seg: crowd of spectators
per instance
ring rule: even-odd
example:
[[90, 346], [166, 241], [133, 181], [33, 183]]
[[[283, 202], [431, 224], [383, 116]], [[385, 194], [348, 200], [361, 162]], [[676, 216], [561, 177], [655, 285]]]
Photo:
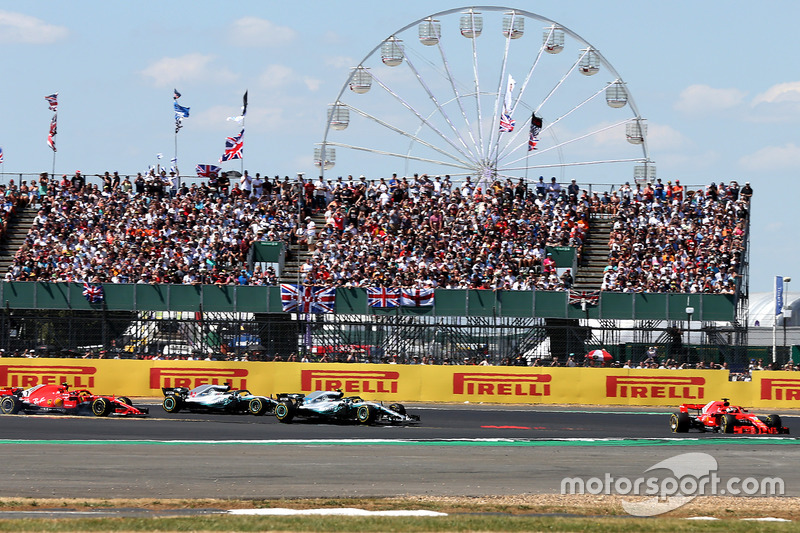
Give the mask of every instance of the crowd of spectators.
[[602, 290], [612, 291], [693, 292], [733, 293], [745, 244], [750, 184], [740, 190], [735, 182], [693, 191], [673, 183], [630, 187], [627, 183], [612, 193], [595, 194], [581, 189], [574, 180], [565, 188], [553, 177], [547, 184], [542, 176], [534, 186], [509, 179], [475, 183], [469, 178], [454, 184], [448, 176], [419, 175], [368, 180], [364, 177], [308, 180], [245, 175], [230, 180], [227, 174], [189, 185], [164, 172], [150, 172], [132, 179], [107, 172], [92, 184], [79, 172], [56, 181], [43, 172], [37, 181], [4, 191], [5, 199], [38, 206], [38, 215], [5, 280], [72, 282], [277, 285], [276, 271], [249, 262], [249, 253], [255, 241], [275, 241], [306, 248], [309, 257], [300, 267], [300, 279], [305, 284], [352, 287], [415, 287], [565, 290], [574, 282], [570, 272], [558, 272], [546, 246], [572, 246], [581, 251], [592, 214], [614, 218]]
[[744, 251], [752, 190], [748, 182], [741, 190], [735, 180], [726, 185], [712, 183], [704, 189], [686, 190], [679, 182], [663, 184], [659, 178], [655, 185], [637, 186], [633, 189], [626, 183], [603, 208], [605, 212], [613, 213], [614, 223], [609, 242], [609, 263], [604, 272], [602, 290], [629, 292], [736, 293]]

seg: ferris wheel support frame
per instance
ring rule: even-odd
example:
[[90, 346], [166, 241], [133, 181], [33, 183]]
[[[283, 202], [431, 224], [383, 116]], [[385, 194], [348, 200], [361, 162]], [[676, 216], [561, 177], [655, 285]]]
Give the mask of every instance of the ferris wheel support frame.
[[[400, 34], [421, 23], [434, 18], [460, 13], [469, 12], [472, 17], [471, 21], [473, 34], [475, 30], [474, 13], [482, 11], [498, 12], [503, 11], [530, 18], [551, 25], [551, 34], [556, 29], [563, 32], [587, 47], [569, 72], [573, 71], [583, 57], [591, 51], [598, 62], [610, 72], [617, 83], [626, 83], [613, 66], [597, 48], [571, 29], [553, 20], [538, 14], [524, 10], [502, 6], [481, 6], [461, 7], [438, 12], [416, 20], [391, 33], [390, 36]], [[375, 149], [359, 148], [341, 143], [336, 143], [328, 141], [332, 120], [330, 116], [326, 122], [320, 149], [320, 158], [324, 163], [326, 146], [336, 146], [347, 147], [395, 156], [403, 159], [426, 160], [425, 158], [418, 158], [410, 154], [412, 147], [409, 147], [409, 152], [405, 155]], [[484, 150], [479, 84], [477, 46], [474, 35], [472, 39], [473, 57], [473, 70], [475, 74], [475, 94], [478, 117], [478, 140], [477, 147], [483, 155], [484, 163], [488, 155]], [[548, 167], [571, 166], [585, 164], [595, 164], [605, 162], [621, 162], [625, 161], [644, 162], [645, 166], [652, 163], [650, 159], [647, 139], [643, 138], [641, 144], [643, 157], [634, 159], [620, 159], [603, 161], [553, 164]], [[381, 48], [386, 38], [370, 51], [364, 57], [350, 73], [337, 95], [335, 101], [340, 102], [343, 95], [351, 83], [358, 68], [363, 66], [366, 61]], [[446, 71], [466, 124], [470, 124], [463, 107], [441, 44], [441, 38], [437, 44], [442, 56]], [[627, 104], [633, 113], [634, 117], [625, 121], [641, 123], [643, 119], [632, 95], [626, 91]], [[449, 139], [429, 123], [428, 124], [433, 130], [462, 155], [466, 155]], [[531, 76], [541, 56], [541, 48], [523, 86], [523, 91]], [[566, 78], [567, 74], [551, 92], [545, 100], [541, 102], [537, 109], [541, 107]], [[371, 73], [369, 74], [387, 91], [400, 98]], [[421, 120], [424, 120], [422, 114], [414, 110], [412, 106], [404, 104], [410, 110]], [[511, 36], [505, 36], [507, 40], [504, 56], [504, 63]], [[320, 175], [325, 176], [325, 165], [321, 164], [319, 169]], [[514, 102], [514, 110], [520, 99], [521, 93]], [[433, 100], [436, 107], [440, 107], [435, 99]], [[526, 168], [541, 168], [538, 166], [532, 166]], [[463, 144], [463, 140], [459, 135], [459, 139]], [[472, 138], [471, 128], [470, 137]]]

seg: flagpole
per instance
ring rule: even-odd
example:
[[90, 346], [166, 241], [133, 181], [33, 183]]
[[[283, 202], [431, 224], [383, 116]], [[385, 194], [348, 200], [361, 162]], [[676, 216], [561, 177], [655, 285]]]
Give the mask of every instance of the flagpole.
[[56, 151], [54, 148], [53, 152], [52, 169], [51, 177], [55, 178], [56, 157]]
[[174, 154], [175, 168], [177, 183], [177, 188], [179, 191], [181, 184], [181, 178], [179, 172], [177, 160], [178, 150], [178, 142], [177, 127], [174, 134]]
[[[243, 176], [244, 172], [244, 152], [243, 147], [241, 151], [240, 168], [240, 172]], [[242, 131], [244, 131], [245, 127], [245, 119], [243, 114], [242, 119]], [[243, 135], [241, 141], [243, 144]]]

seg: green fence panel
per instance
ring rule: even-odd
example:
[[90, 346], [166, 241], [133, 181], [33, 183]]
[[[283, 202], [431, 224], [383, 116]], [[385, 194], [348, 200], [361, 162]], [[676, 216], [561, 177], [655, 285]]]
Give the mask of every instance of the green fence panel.
[[367, 299], [366, 290], [362, 288], [337, 288], [336, 293], [335, 312], [339, 314], [356, 314], [363, 315], [368, 313], [367, 304]]
[[[84, 288], [82, 283], [69, 283], [63, 285], [69, 293], [70, 306], [68, 308], [76, 310], [102, 310], [105, 304], [102, 302], [90, 303], [83, 294]], [[105, 296], [105, 286], [103, 292]], [[37, 298], [38, 300], [39, 293], [37, 293]]]
[[633, 312], [634, 298], [632, 293], [624, 293], [602, 292], [600, 300], [600, 314], [603, 319], [629, 319], [634, 316]]
[[437, 316], [467, 316], [467, 310], [466, 291], [453, 289], [437, 289], [435, 292], [435, 311]]
[[586, 304], [585, 308], [580, 304], [569, 304], [568, 302], [566, 313], [567, 318], [576, 319], [599, 319], [601, 316], [601, 309], [598, 301], [598, 305], [594, 305]]
[[423, 307], [400, 307], [400, 314], [404, 315], [413, 316], [426, 316], [435, 314], [435, 306], [427, 306]]
[[267, 310], [268, 313], [279, 313], [283, 312], [281, 296], [280, 286], [272, 286], [268, 287]]
[[[70, 285], [59, 283], [51, 283], [35, 282], [35, 294], [36, 308], [41, 309], [64, 309], [70, 307]], [[81, 296], [84, 301], [86, 300]]]
[[268, 262], [275, 263], [279, 262], [282, 249], [283, 249], [283, 243], [279, 242], [258, 242], [254, 244], [253, 255], [253, 261], [258, 262]]
[[734, 295], [713, 295], [709, 294], [702, 297], [702, 320], [707, 321], [722, 321], [729, 322], [734, 320], [736, 315], [736, 307]]
[[467, 302], [468, 306], [467, 313], [468, 316], [499, 316], [499, 311], [495, 291], [491, 290], [480, 290], [472, 289], [467, 291]]
[[198, 311], [202, 303], [202, 286], [198, 285], [168, 285], [169, 297], [168, 303], [170, 311]]
[[168, 310], [168, 295], [169, 285], [163, 285], [136, 284], [136, 303], [138, 310], [164, 311]]
[[672, 320], [684, 321], [688, 319], [686, 309], [689, 308], [693, 309], [692, 320], [694, 321], [701, 320], [702, 307], [702, 294], [694, 294], [690, 295], [684, 294], [668, 294], [667, 297], [668, 302], [667, 319]]
[[136, 284], [103, 284], [105, 303], [107, 310], [120, 311], [133, 311], [139, 307], [135, 301], [136, 289]]
[[[235, 290], [242, 288], [247, 288], [249, 287], [229, 286], [205, 285], [201, 287], [201, 292], [202, 306], [204, 311], [232, 312], [236, 310], [236, 297]], [[175, 309], [172, 300], [175, 296], [174, 292], [171, 296], [171, 308]]]
[[519, 317], [524, 318], [532, 316], [533, 313], [534, 291], [499, 291], [497, 295], [499, 315], [505, 317]]
[[31, 282], [6, 282], [4, 285], [3, 298], [4, 296], [4, 305], [6, 304], [11, 308], [23, 308], [27, 309], [36, 308], [35, 299], [35, 283]]
[[657, 293], [636, 293], [634, 296], [634, 318], [638, 320], [664, 320], [667, 313], [668, 305], [668, 295]]
[[537, 291], [535, 295], [534, 312], [535, 317], [558, 318], [563, 318], [567, 316], [567, 293], [556, 291]]
[[551, 258], [555, 261], [557, 267], [562, 268], [571, 268], [574, 263], [576, 255], [576, 248], [564, 246], [545, 246], [546, 253], [551, 254]]
[[264, 286], [238, 286], [236, 289], [236, 310], [239, 312], [260, 313], [264, 313], [268, 311], [268, 303], [270, 287]]

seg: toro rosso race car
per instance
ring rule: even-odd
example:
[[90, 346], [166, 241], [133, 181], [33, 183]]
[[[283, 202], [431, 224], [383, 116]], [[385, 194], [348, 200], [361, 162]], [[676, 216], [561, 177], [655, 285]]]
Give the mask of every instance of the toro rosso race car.
[[335, 422], [357, 422], [363, 425], [368, 425], [377, 423], [392, 424], [414, 424], [420, 421], [420, 416], [407, 414], [404, 405], [397, 403], [392, 404], [387, 407], [379, 403], [366, 401], [357, 396], [345, 397], [341, 391], [316, 391], [308, 395], [298, 394], [279, 394], [277, 398], [278, 403], [275, 407], [275, 416], [281, 422], [287, 423], [296, 418], [314, 419], [318, 421]]
[[148, 409], [143, 407], [134, 407], [130, 399], [123, 396], [118, 397], [114, 396], [96, 395], [85, 389], [78, 389], [70, 390], [68, 384], [56, 385], [47, 385], [43, 384], [26, 389], [15, 387], [0, 388], [0, 414], [35, 413], [85, 414], [90, 412], [96, 416], [103, 417], [111, 414], [122, 415], [144, 415], [148, 413]]
[[762, 417], [751, 414], [740, 406], [732, 406], [726, 397], [719, 401], [712, 401], [707, 404], [682, 404], [677, 412], [670, 415], [670, 429], [676, 433], [684, 433], [692, 429], [697, 429], [703, 431], [712, 431], [730, 434], [789, 434], [789, 428], [782, 426], [780, 415], [772, 414]]
[[248, 413], [259, 416], [273, 411], [277, 401], [269, 397], [252, 395], [248, 390], [231, 390], [230, 385], [205, 384], [190, 390], [186, 387], [162, 388], [165, 397], [162, 404], [164, 410], [170, 413], [175, 413], [181, 410], [238, 414]]

